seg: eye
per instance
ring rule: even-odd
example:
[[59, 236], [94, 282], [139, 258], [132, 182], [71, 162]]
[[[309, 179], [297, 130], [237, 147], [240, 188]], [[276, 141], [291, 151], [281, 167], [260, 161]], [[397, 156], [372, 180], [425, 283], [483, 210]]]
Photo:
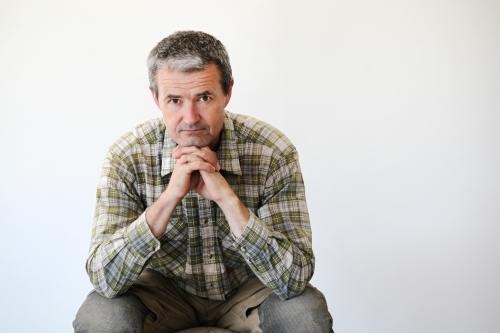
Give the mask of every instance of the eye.
[[205, 102], [207, 102], [211, 99], [210, 96], [206, 95], [202, 95], [200, 98], [200, 101]]
[[180, 99], [174, 98], [175, 99], [170, 99], [170, 101], [168, 102], [178, 105], [176, 104], [180, 104]]

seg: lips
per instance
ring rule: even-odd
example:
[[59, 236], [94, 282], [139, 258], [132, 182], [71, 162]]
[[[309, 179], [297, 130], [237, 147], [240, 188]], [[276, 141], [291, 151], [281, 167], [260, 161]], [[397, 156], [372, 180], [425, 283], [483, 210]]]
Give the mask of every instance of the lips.
[[190, 134], [188, 135], [194, 134], [198, 134], [202, 132], [204, 130], [202, 129], [185, 129], [180, 131], [185, 133], [186, 134]]

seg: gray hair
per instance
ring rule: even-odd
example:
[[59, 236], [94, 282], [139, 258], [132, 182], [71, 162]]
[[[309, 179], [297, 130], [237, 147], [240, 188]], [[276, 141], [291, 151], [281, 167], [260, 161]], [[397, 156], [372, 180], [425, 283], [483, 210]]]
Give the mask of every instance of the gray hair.
[[218, 68], [220, 73], [222, 90], [226, 94], [228, 94], [232, 79], [232, 72], [228, 54], [223, 44], [216, 38], [206, 33], [198, 31], [178, 31], [160, 41], [151, 51], [147, 59], [150, 88], [158, 97], [158, 87], [156, 78], [157, 70], [163, 68], [172, 71], [188, 73], [205, 69], [210, 64], [215, 64]]

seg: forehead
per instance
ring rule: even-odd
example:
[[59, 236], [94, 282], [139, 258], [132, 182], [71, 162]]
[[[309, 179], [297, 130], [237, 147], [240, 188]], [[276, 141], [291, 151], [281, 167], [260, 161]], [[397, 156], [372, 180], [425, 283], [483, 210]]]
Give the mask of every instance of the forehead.
[[220, 74], [216, 65], [210, 64], [204, 69], [191, 72], [183, 72], [175, 71], [164, 68], [158, 69], [156, 77], [158, 85], [159, 94], [178, 92], [185, 92], [202, 90], [205, 91], [207, 90], [215, 93], [221, 91], [222, 89], [220, 81]]

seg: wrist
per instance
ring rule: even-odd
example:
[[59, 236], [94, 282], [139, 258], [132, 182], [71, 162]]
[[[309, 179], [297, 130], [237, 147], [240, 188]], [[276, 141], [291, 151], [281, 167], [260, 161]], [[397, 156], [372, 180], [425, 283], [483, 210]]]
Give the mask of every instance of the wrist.
[[250, 213], [248, 209], [241, 201], [237, 195], [232, 191], [232, 193], [224, 197], [224, 199], [216, 202], [224, 213], [224, 214], [232, 232], [235, 237], [239, 237], [243, 232], [247, 225], [250, 218]]
[[155, 237], [161, 236], [165, 231], [171, 216], [175, 208], [182, 199], [178, 200], [168, 195], [167, 190], [165, 190], [160, 196], [151, 206], [147, 208], [145, 216], [146, 217], [146, 221]]

